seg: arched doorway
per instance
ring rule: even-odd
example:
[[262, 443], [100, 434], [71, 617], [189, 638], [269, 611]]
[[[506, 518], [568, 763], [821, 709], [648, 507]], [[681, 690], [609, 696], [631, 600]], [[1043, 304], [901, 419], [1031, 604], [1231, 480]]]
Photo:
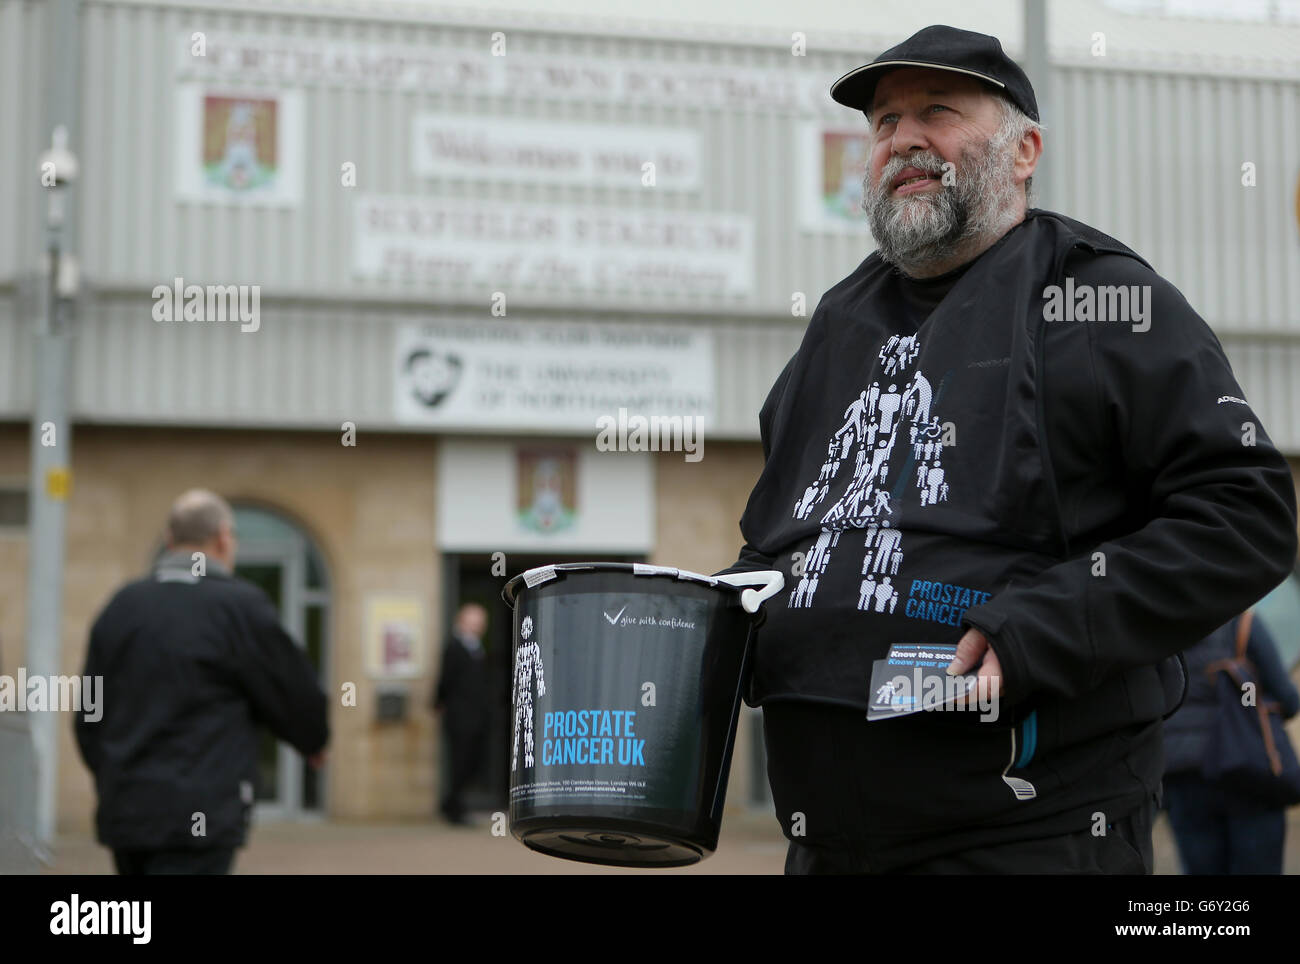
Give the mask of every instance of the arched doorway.
[[[233, 502], [238, 543], [235, 574], [261, 587], [277, 606], [285, 629], [305, 652], [324, 688], [328, 689], [329, 624], [330, 586], [324, 559], [307, 533], [290, 518], [265, 506]], [[264, 731], [259, 756], [259, 789], [257, 799], [258, 819], [291, 819], [324, 814], [325, 770], [313, 770], [296, 751]]]

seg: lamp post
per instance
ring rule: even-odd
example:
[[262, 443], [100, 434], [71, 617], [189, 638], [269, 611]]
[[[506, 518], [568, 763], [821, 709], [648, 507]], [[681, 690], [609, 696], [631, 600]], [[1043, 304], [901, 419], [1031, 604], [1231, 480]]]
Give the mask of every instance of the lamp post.
[[[39, 158], [41, 183], [47, 194], [46, 247], [48, 277], [42, 291], [43, 311], [37, 312], [34, 335], [33, 402], [30, 444], [27, 671], [29, 678], [61, 676], [61, 611], [64, 558], [66, 500], [70, 490], [70, 434], [68, 430], [67, 375], [69, 369], [72, 310], [78, 287], [76, 264], [66, 252], [67, 188], [79, 174], [76, 158], [67, 147], [67, 130], [62, 124], [53, 130], [51, 147]], [[58, 713], [53, 706], [32, 714], [30, 730], [37, 769], [35, 803], [37, 856], [48, 861], [56, 830], [58, 773]]]

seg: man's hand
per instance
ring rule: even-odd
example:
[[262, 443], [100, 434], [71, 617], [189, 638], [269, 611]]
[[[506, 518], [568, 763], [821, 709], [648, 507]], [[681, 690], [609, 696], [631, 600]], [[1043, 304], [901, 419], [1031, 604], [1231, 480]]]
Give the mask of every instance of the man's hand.
[[975, 693], [987, 692], [992, 700], [1001, 697], [1001, 670], [999, 661], [985, 636], [977, 630], [973, 628], [968, 630], [959, 642], [954, 659], [947, 669], [948, 675], [964, 674], [974, 667], [979, 666]]

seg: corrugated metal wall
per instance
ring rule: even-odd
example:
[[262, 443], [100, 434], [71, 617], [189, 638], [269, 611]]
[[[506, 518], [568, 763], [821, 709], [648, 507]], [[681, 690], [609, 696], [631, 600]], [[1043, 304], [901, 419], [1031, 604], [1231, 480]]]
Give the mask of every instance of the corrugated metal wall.
[[[353, 277], [350, 262], [354, 198], [359, 194], [450, 197], [484, 201], [613, 205], [633, 210], [744, 213], [755, 218], [755, 288], [740, 298], [717, 297], [686, 306], [671, 290], [638, 292], [637, 309], [700, 307], [750, 313], [788, 314], [791, 291], [821, 292], [865, 256], [862, 241], [847, 235], [805, 238], [797, 222], [794, 124], [801, 115], [748, 108], [693, 106], [688, 102], [618, 104], [447, 92], [344, 87], [313, 81], [303, 83], [306, 148], [303, 203], [291, 211], [177, 202], [174, 196], [175, 80], [195, 73], [176, 66], [182, 37], [195, 29], [216, 36], [273, 34], [294, 41], [336, 41], [487, 55], [487, 31], [429, 25], [298, 18], [91, 3], [86, 6], [83, 246], [86, 268], [99, 283], [148, 289], [187, 271], [228, 282], [261, 283], [265, 293], [329, 298], [397, 295], [484, 304], [490, 292], [474, 288], [399, 290], [393, 284]], [[534, 119], [692, 128], [702, 135], [703, 179], [698, 191], [593, 188], [580, 186], [495, 184], [417, 176], [411, 169], [408, 143], [412, 118], [426, 112], [525, 120]], [[717, 45], [671, 45], [625, 38], [574, 37], [510, 32], [510, 50], [569, 63], [586, 59], [675, 61], [787, 72], [820, 83], [853, 65], [852, 57], [792, 58], [788, 51]], [[564, 295], [564, 307], [630, 306], [627, 300]], [[357, 164], [358, 188], [340, 187], [340, 164]], [[545, 292], [512, 291], [512, 300], [546, 303]], [[828, 117], [854, 122], [828, 101]]]
[[[1059, 121], [1046, 135], [1046, 147], [1056, 164], [1058, 209], [1128, 243], [1183, 292], [1191, 304], [1223, 335], [1245, 330], [1300, 330], [1300, 234], [1295, 201], [1300, 175], [1300, 83], [1067, 67], [1056, 70]], [[1256, 187], [1242, 186], [1244, 163], [1255, 164]]]
[[43, 142], [41, 132], [45, 106], [42, 90], [36, 80], [41, 74], [47, 53], [44, 26], [46, 6], [37, 0], [3, 0], [0, 4], [0, 287], [9, 288], [18, 275], [32, 271], [40, 259], [38, 212], [40, 198], [38, 154], [48, 141]]
[[0, 418], [23, 418], [30, 409], [32, 388], [30, 376], [32, 349], [27, 320], [20, 316], [22, 279], [38, 269], [43, 255], [38, 210], [42, 216], [37, 159], [42, 146], [43, 99], [32, 79], [38, 76], [45, 55], [44, 5], [36, 0], [0, 0]]
[[[766, 70], [789, 79], [794, 92], [786, 105], [665, 100], [642, 104], [350, 85], [313, 79], [302, 81], [305, 151], [302, 204], [284, 209], [177, 201], [175, 188], [176, 88], [183, 35], [260, 35], [311, 44], [332, 41], [451, 52], [487, 50], [487, 29], [231, 9], [210, 5], [154, 7], [94, 0], [85, 5], [80, 246], [85, 278], [96, 293], [84, 317], [78, 346], [75, 411], [83, 420], [337, 427], [342, 416], [380, 428], [397, 428], [391, 409], [392, 333], [397, 324], [485, 310], [490, 291], [478, 288], [438, 289], [356, 278], [351, 269], [354, 199], [358, 193], [609, 206], [635, 210], [740, 213], [753, 217], [755, 285], [747, 295], [686, 299], [664, 290], [629, 299], [511, 290], [511, 319], [624, 321], [708, 325], [716, 331], [717, 437], [756, 438], [758, 406], [801, 335], [805, 319], [790, 317], [791, 292], [805, 291], [810, 306], [871, 250], [867, 232], [806, 232], [799, 218], [798, 126], [811, 118], [853, 127], [861, 116], [834, 106], [824, 94], [830, 80], [862, 61], [855, 54], [814, 52], [795, 58], [784, 48], [511, 30], [509, 51], [568, 64], [592, 58]], [[1056, 207], [1126, 241], [1176, 284], [1220, 334], [1241, 380], [1279, 444], [1300, 453], [1300, 409], [1288, 386], [1300, 362], [1300, 237], [1293, 210], [1300, 156], [1300, 83], [1065, 64], [1056, 69], [1057, 118], [1045, 136], [1059, 184]], [[698, 190], [640, 190], [424, 178], [412, 173], [408, 140], [413, 116], [423, 113], [690, 128], [701, 136], [702, 178]], [[40, 152], [39, 105], [30, 95], [40, 49], [40, 5], [26, 0], [0, 0], [0, 128], [20, 136], [0, 139], [0, 164], [13, 165]], [[0, 201], [18, 215], [18, 230], [0, 230], [0, 415], [21, 416], [29, 394], [9, 279], [32, 268], [38, 197], [13, 178], [0, 178]], [[263, 323], [257, 335], [200, 326], [168, 329], [150, 321], [148, 292], [178, 275], [193, 283], [261, 284]], [[340, 164], [357, 164], [358, 187], [339, 186]], [[1242, 188], [1240, 165], [1255, 162], [1258, 187]]]
[[[1276, 444], [1291, 455], [1300, 454], [1300, 395], [1295, 382], [1300, 369], [1300, 226], [1297, 222], [1300, 185], [1300, 84], [1294, 80], [1246, 79], [1163, 70], [1140, 71], [1074, 64], [1058, 66], [1054, 78], [1058, 119], [1045, 134], [1046, 149], [1053, 154], [1056, 208], [1125, 242], [1170, 280], [1217, 333], [1242, 387]], [[1243, 186], [1243, 163], [1253, 163], [1256, 186]]]
[[[399, 326], [444, 321], [465, 321], [466, 313], [450, 308], [378, 310], [359, 305], [288, 305], [265, 314], [258, 333], [240, 333], [237, 327], [156, 325], [149, 317], [150, 301], [136, 297], [104, 301], [91, 324], [81, 329], [73, 374], [75, 405], [83, 420], [134, 423], [337, 429], [348, 419], [364, 430], [389, 429], [424, 431], [394, 422], [392, 378], [395, 332]], [[716, 414], [708, 426], [715, 437], [757, 437], [757, 412], [777, 372], [797, 347], [802, 333], [797, 327], [728, 320], [716, 322], [697, 316], [643, 319], [652, 324], [712, 329], [718, 374]], [[608, 317], [569, 313], [564, 320], [579, 322], [605, 321]]]

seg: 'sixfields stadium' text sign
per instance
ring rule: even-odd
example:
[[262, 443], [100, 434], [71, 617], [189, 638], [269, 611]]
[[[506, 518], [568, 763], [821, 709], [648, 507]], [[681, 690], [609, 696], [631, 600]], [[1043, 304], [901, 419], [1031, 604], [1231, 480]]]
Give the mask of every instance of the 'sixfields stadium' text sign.
[[356, 277], [452, 286], [483, 285], [494, 291], [529, 285], [580, 292], [673, 291], [689, 295], [748, 295], [753, 285], [754, 239], [753, 218], [736, 214], [632, 211], [609, 207], [583, 207], [409, 197], [362, 196], [354, 202], [353, 267]]

